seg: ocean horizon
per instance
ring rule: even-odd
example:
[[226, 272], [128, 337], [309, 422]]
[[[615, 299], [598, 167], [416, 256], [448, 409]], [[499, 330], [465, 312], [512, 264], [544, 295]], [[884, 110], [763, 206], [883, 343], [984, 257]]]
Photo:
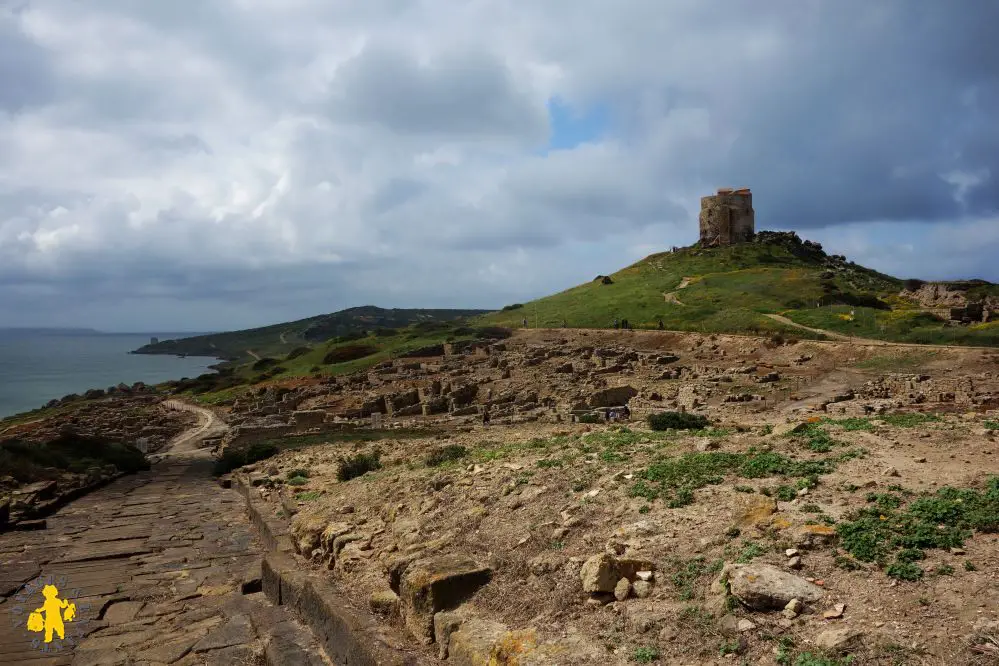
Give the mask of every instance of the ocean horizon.
[[191, 337], [202, 333], [182, 332], [109, 333], [83, 329], [0, 328], [0, 419], [42, 407], [50, 400], [96, 388], [103, 389], [122, 383], [131, 385], [136, 382], [152, 384], [213, 372], [210, 366], [219, 362], [218, 358], [136, 354], [129, 353], [150, 342], [152, 337], [164, 340]]

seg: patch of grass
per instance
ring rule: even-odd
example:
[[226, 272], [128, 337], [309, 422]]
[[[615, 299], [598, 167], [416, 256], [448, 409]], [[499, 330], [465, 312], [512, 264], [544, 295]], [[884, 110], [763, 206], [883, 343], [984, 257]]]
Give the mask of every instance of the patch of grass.
[[719, 573], [724, 563], [720, 560], [709, 564], [702, 555], [688, 560], [676, 557], [671, 558], [667, 560], [667, 575], [675, 590], [677, 598], [681, 600], [693, 600], [697, 595], [698, 587], [707, 584], [709, 577]]
[[988, 420], [983, 423], [985, 429], [993, 431], [999, 431], [999, 420]]
[[964, 569], [967, 571], [972, 572], [977, 570], [977, 567], [970, 561], [965, 561], [964, 565]]
[[863, 567], [851, 557], [839, 555], [834, 558], [834, 565], [838, 568], [848, 571], [853, 571], [862, 569]]
[[815, 504], [809, 503], [810, 504], [805, 504], [800, 507], [800, 511], [807, 513], [813, 513], [817, 514], [822, 513], [822, 508]]
[[305, 492], [300, 492], [295, 494], [296, 500], [301, 501], [313, 501], [319, 498], [323, 494], [319, 491], [307, 491]]
[[950, 565], [944, 564], [937, 567], [934, 571], [937, 575], [952, 575], [955, 571], [954, 567]]
[[729, 654], [738, 654], [740, 649], [740, 642], [736, 639], [732, 639], [728, 640], [722, 640], [719, 647], [719, 654], [724, 657]]
[[943, 419], [937, 414], [915, 412], [903, 413], [887, 414], [879, 417], [884, 421], [890, 425], [897, 427], [908, 428], [916, 427], [928, 423], [941, 421]]
[[298, 476], [293, 476], [286, 481], [287, 485], [294, 486], [300, 486], [308, 484], [308, 479], [304, 477]]
[[804, 429], [791, 435], [793, 438], [802, 443], [811, 451], [819, 453], [826, 453], [840, 443], [835, 440], [817, 423], [809, 423], [805, 425]]
[[793, 501], [797, 496], [797, 491], [793, 487], [786, 485], [781, 485], [776, 488], [775, 495], [780, 501]]
[[286, 479], [290, 480], [296, 477], [300, 477], [306, 479], [310, 477], [310, 472], [306, 469], [297, 468], [286, 473]]
[[456, 461], [461, 459], [468, 455], [468, 449], [461, 445], [451, 444], [434, 450], [427, 454], [424, 462], [429, 467], [434, 467], [442, 465], [446, 463]]
[[750, 486], [744, 485], [736, 485], [734, 489], [737, 492], [750, 494], [755, 492], [754, 488]]
[[680, 412], [663, 412], [649, 415], [648, 422], [651, 429], [655, 431], [676, 430], [702, 430], [708, 427], [710, 423], [708, 419], [702, 415]]
[[753, 541], [745, 541], [741, 550], [736, 560], [737, 563], [742, 564], [747, 564], [757, 557], [758, 557], [766, 553], [765, 549], [759, 544]]
[[642, 647], [638, 647], [633, 651], [632, 658], [636, 663], [647, 664], [652, 663], [659, 659], [660, 655], [658, 648], [644, 646]]
[[379, 452], [371, 453], [359, 453], [346, 458], [341, 458], [337, 473], [337, 477], [339, 481], [344, 482], [360, 477], [369, 472], [378, 470], [382, 467]]
[[910, 562], [894, 562], [886, 568], [885, 572], [889, 577], [912, 582], [923, 578], [924, 572], [922, 568]]
[[976, 531], [986, 533], [999, 532], [999, 477], [990, 477], [984, 490], [945, 487], [932, 494], [918, 496], [906, 504], [896, 495], [871, 493], [868, 498], [873, 505], [851, 513], [837, 528], [842, 547], [860, 561], [877, 563], [885, 567], [894, 554], [897, 560], [885, 571], [890, 575], [908, 580], [923, 574], [911, 563], [923, 557], [923, 551], [933, 548], [943, 549], [959, 547]]
[[587, 413], [579, 416], [578, 421], [579, 423], [588, 424], [599, 424], [604, 422], [604, 419], [599, 415], [595, 413]]

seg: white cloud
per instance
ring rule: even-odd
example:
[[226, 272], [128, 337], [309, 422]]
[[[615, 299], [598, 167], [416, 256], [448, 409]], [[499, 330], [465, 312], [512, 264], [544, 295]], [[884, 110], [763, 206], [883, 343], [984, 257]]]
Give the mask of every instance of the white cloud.
[[[992, 120], [999, 109], [995, 51], [988, 30], [999, 18], [991, 4], [960, 13], [928, 0], [890, 0], [861, 7], [825, 0], [779, 0], [764, 7], [690, 0], [581, 0], [571, 8], [516, 0], [369, 0], [363, 3], [311, 0], [138, 3], [122, 0], [32, 0], [16, 11], [0, 9], [0, 324], [79, 324], [113, 328], [228, 328], [252, 325], [370, 302], [388, 306], [496, 306], [554, 291], [630, 263], [640, 254], [695, 240], [698, 198], [719, 185], [753, 186], [759, 227], [793, 227], [888, 271], [946, 277], [974, 270], [995, 280], [993, 216], [999, 197], [999, 133]], [[546, 101], [556, 95], [579, 112], [596, 103], [610, 110], [611, 126], [572, 149], [543, 153], [549, 133]]]

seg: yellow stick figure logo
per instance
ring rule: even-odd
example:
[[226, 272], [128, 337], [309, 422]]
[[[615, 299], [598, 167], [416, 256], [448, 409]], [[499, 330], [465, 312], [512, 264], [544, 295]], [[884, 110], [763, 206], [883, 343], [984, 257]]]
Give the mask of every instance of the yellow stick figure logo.
[[52, 640], [54, 631], [60, 640], [65, 639], [65, 630], [64, 621], [72, 621], [77, 613], [75, 604], [67, 600], [58, 598], [59, 592], [56, 586], [49, 584], [44, 587], [42, 592], [45, 599], [43, 605], [30, 613], [27, 622], [28, 630], [34, 632], [45, 632], [44, 642], [49, 644]]

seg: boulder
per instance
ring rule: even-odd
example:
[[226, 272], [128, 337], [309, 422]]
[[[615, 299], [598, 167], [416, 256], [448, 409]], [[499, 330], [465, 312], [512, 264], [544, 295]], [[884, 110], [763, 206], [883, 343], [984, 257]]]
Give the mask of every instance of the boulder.
[[627, 386], [612, 387], [597, 391], [590, 396], [588, 400], [588, 406], [592, 408], [601, 407], [614, 407], [627, 404], [630, 399], [638, 395], [638, 391], [634, 388], [626, 385]]
[[392, 616], [398, 613], [400, 605], [400, 599], [396, 593], [390, 590], [380, 590], [373, 593], [369, 599], [369, 606], [372, 611], [378, 614], [388, 616]]
[[613, 593], [619, 578], [616, 574], [616, 568], [614, 560], [610, 555], [602, 553], [591, 557], [582, 566], [580, 574], [584, 592], [593, 593]]
[[488, 567], [481, 565], [465, 555], [452, 554], [416, 560], [407, 566], [401, 578], [400, 594], [406, 627], [418, 639], [426, 643], [433, 641], [433, 618], [436, 613], [456, 607], [467, 599], [490, 580], [493, 571]]
[[814, 644], [821, 649], [828, 652], [846, 652], [856, 648], [863, 636], [862, 632], [850, 628], [845, 627], [841, 628], [829, 629], [818, 634], [814, 640]]
[[806, 603], [818, 602], [824, 594], [823, 589], [796, 576], [769, 565], [759, 564], [726, 566], [730, 593], [747, 606], [756, 610], [783, 610], [794, 598]]

